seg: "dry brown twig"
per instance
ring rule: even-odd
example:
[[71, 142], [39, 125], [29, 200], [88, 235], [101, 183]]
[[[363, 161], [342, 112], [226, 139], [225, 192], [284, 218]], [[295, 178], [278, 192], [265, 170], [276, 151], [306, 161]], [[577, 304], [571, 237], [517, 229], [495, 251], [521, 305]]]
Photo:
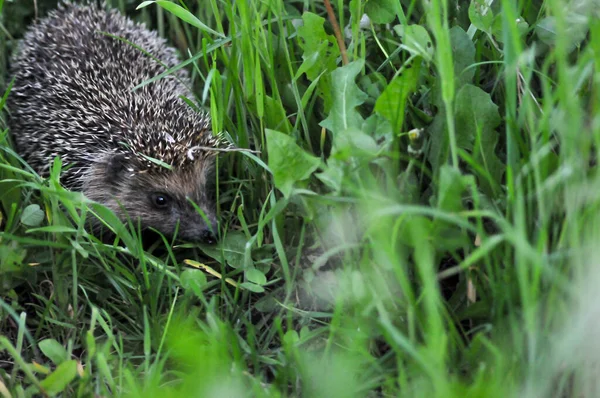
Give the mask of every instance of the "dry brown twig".
[[327, 10], [328, 16], [330, 21], [333, 26], [334, 31], [338, 44], [342, 58], [343, 65], [347, 65], [348, 63], [347, 51], [346, 48], [345, 43], [334, 12], [329, 0], [323, 0]]

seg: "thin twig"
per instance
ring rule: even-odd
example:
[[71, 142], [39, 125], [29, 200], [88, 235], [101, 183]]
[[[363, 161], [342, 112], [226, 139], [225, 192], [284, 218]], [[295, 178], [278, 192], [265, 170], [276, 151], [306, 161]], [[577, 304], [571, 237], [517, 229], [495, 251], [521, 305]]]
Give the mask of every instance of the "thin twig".
[[341, 53], [343, 65], [347, 65], [348, 61], [347, 52], [344, 40], [341, 32], [334, 12], [329, 0], [323, 0], [327, 10], [328, 16], [330, 21], [333, 26], [334, 31], [338, 44]]

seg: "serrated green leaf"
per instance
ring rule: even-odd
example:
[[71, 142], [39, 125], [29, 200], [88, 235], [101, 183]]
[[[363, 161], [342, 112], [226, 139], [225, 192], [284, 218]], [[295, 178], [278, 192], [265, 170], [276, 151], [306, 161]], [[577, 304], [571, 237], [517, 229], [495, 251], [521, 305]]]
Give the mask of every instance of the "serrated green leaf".
[[303, 50], [303, 61], [296, 75], [299, 76], [304, 72], [309, 80], [314, 80], [325, 70], [331, 71], [336, 68], [336, 60], [339, 55], [339, 49], [335, 37], [326, 33], [324, 27], [325, 19], [311, 12], [306, 12], [302, 15], [303, 25], [297, 29], [300, 40], [300, 46]]
[[360, 59], [345, 66], [337, 69], [330, 74], [335, 86], [333, 93], [333, 103], [328, 117], [320, 123], [321, 126], [327, 128], [335, 134], [339, 134], [351, 128], [360, 128], [364, 120], [356, 108], [364, 102], [367, 98], [367, 94], [360, 90], [354, 80], [364, 66], [364, 60]]
[[493, 103], [489, 94], [478, 87], [470, 84], [467, 84], [459, 90], [456, 96], [455, 109], [455, 118], [457, 126], [460, 126], [457, 132], [457, 142], [460, 148], [471, 150], [477, 131], [492, 130], [500, 124], [501, 120], [497, 105]]
[[57, 340], [53, 339], [46, 339], [39, 342], [38, 345], [40, 349], [54, 364], [58, 365], [68, 359], [68, 354], [66, 350]]
[[410, 65], [410, 67], [405, 69], [402, 74], [393, 79], [386, 88], [382, 94], [377, 100], [375, 107], [375, 111], [385, 118], [391, 124], [393, 133], [399, 133], [404, 120], [406, 104], [409, 95], [416, 89], [420, 71], [421, 59], [419, 56]]
[[77, 360], [69, 360], [61, 364], [48, 376], [40, 383], [48, 395], [53, 396], [65, 390], [68, 386], [77, 376]]
[[272, 170], [274, 178], [275, 186], [283, 193], [286, 198], [290, 195], [295, 183], [306, 179], [320, 166], [320, 159], [308, 153], [297, 145], [292, 137], [277, 131], [267, 129], [266, 131], [268, 158], [268, 166]]
[[378, 24], [384, 24], [391, 23], [396, 17], [396, 8], [400, 6], [398, 0], [368, 0], [365, 5], [365, 12], [369, 17], [373, 23]]
[[[472, 151], [475, 160], [486, 169], [496, 183], [500, 183], [505, 167], [495, 153], [495, 147], [499, 137], [495, 129], [501, 124], [501, 118], [497, 106], [492, 100], [489, 94], [475, 86], [468, 84], [458, 91], [455, 102], [455, 118], [457, 127], [457, 143], [460, 148]], [[486, 181], [481, 181], [481, 186], [487, 194], [494, 194]], [[475, 142], [477, 146], [473, 147]]]
[[[438, 108], [438, 111], [432, 122], [427, 128], [430, 139], [430, 145], [427, 157], [431, 164], [434, 172], [438, 171], [440, 166], [448, 160], [449, 144], [448, 133], [446, 123], [446, 109], [442, 100], [440, 78], [438, 77], [432, 90], [433, 102]], [[474, 68], [466, 68], [475, 62], [475, 48], [467, 34], [462, 28], [456, 26], [450, 29], [451, 44], [453, 49], [453, 61], [455, 77], [455, 89], [459, 90], [463, 86], [472, 81], [474, 74]], [[457, 136], [461, 134], [462, 126], [456, 122], [456, 128]]]
[[27, 226], [32, 227], [36, 227], [40, 225], [44, 219], [45, 215], [38, 204], [31, 204], [24, 208], [21, 218], [21, 223]]
[[468, 68], [475, 63], [475, 47], [468, 35], [460, 26], [455, 26], [450, 29], [450, 37], [452, 48], [452, 53], [455, 77], [455, 86], [456, 90], [460, 89], [464, 84], [472, 82], [476, 68]]
[[266, 284], [267, 281], [266, 276], [262, 272], [255, 268], [251, 268], [247, 270], [246, 269], [245, 274], [246, 278], [251, 282], [261, 286], [265, 284]]

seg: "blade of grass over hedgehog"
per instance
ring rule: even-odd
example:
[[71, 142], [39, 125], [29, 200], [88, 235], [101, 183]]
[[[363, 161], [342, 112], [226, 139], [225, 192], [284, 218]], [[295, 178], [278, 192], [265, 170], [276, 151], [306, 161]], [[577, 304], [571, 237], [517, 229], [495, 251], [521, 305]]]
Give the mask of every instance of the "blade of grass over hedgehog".
[[212, 29], [203, 23], [186, 9], [176, 4], [169, 1], [161, 0], [151, 0], [142, 2], [136, 9], [140, 9], [147, 6], [151, 4], [156, 4], [164, 9], [168, 11], [178, 18], [192, 25], [201, 30], [220, 37], [222, 38], [226, 37], [224, 35]]
[[206, 49], [206, 53], [199, 53], [175, 66], [162, 73], [151, 78], [133, 87], [132, 90], [133, 91], [152, 83], [167, 76], [171, 75], [175, 72], [185, 67], [201, 58], [206, 56], [209, 53], [221, 47], [226, 45], [231, 42], [231, 38], [226, 38], [218, 41], [214, 43]]

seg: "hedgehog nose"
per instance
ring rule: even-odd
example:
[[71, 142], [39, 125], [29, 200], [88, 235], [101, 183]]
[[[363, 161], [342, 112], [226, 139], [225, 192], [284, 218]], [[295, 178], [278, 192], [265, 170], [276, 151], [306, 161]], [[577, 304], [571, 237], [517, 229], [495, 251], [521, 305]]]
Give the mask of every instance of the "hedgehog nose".
[[218, 226], [216, 222], [211, 222], [210, 226], [207, 226], [202, 229], [200, 233], [200, 239], [205, 242], [211, 244], [216, 242], [217, 230]]
[[201, 231], [200, 235], [200, 239], [204, 242], [211, 244], [216, 242], [216, 237], [214, 233], [209, 229], [211, 228], [205, 228]]

